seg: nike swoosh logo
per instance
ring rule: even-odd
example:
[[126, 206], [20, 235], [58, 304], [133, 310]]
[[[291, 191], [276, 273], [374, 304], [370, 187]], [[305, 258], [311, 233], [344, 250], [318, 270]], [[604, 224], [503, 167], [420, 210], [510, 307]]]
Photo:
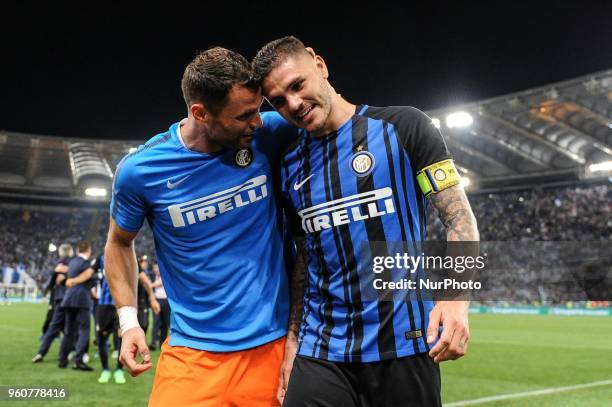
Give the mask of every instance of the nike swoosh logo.
[[297, 191], [313, 176], [315, 175], [313, 174], [298, 183], [296, 182], [293, 187], [295, 191]]
[[189, 175], [173, 183], [169, 180], [167, 182], [167, 188], [172, 189], [174, 188], [183, 182], [191, 176]]

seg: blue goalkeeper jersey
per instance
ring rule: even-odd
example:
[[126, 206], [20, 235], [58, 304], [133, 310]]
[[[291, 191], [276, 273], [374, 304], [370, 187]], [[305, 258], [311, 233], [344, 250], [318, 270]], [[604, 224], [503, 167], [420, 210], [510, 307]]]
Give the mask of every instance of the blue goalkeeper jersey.
[[210, 351], [236, 351], [251, 348], [279, 338], [286, 334], [289, 306], [287, 277], [284, 257], [283, 224], [274, 194], [273, 174], [278, 171], [281, 153], [298, 135], [275, 111], [261, 114], [264, 127], [256, 132], [250, 149], [227, 150], [212, 154], [191, 151], [185, 146], [180, 135], [180, 123], [173, 124], [167, 132], [157, 135], [123, 159], [116, 170], [111, 205], [111, 215], [118, 226], [127, 231], [138, 231], [146, 218], [154, 235], [157, 259], [171, 309], [171, 346], [181, 346]]
[[[365, 294], [370, 276], [363, 274], [370, 272], [365, 265], [369, 260], [367, 242], [419, 242], [424, 240], [426, 223], [426, 197], [416, 177], [418, 172], [435, 168], [439, 164], [453, 172], [451, 159], [441, 135], [428, 117], [417, 109], [406, 107], [391, 107], [381, 108], [358, 106], [355, 114], [336, 131], [323, 137], [315, 138], [304, 132], [284, 155], [282, 162], [282, 192], [294, 220], [294, 233], [298, 230], [305, 235], [308, 273], [303, 318], [298, 338], [300, 355], [340, 362], [370, 362], [422, 353], [429, 349], [425, 339], [429, 313], [434, 303], [417, 298], [383, 300]], [[454, 184], [433, 181], [434, 192]], [[435, 175], [441, 179], [443, 174], [438, 171]]]

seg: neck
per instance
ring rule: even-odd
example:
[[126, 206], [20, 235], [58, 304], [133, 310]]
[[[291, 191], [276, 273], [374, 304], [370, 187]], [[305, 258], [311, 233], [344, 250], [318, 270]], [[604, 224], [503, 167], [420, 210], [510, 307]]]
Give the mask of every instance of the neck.
[[190, 115], [187, 120], [186, 123], [179, 127], [179, 134], [184, 144], [190, 150], [205, 153], [215, 153], [221, 150], [222, 147], [213, 142], [211, 142], [208, 131], [206, 127], [196, 122], [196, 120]]
[[320, 137], [337, 130], [348, 120], [355, 114], [356, 105], [350, 103], [344, 99], [338, 94], [332, 90], [331, 110], [326, 122], [322, 129], [312, 134], [315, 137]]

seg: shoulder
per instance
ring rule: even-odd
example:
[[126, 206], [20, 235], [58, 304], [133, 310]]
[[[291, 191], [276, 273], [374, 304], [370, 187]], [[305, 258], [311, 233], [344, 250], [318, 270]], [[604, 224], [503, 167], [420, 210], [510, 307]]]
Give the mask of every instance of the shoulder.
[[144, 164], [151, 161], [155, 157], [167, 153], [169, 149], [175, 149], [176, 146], [174, 145], [171, 132], [167, 131], [156, 135], [140, 146], [134, 151], [124, 156], [117, 166], [117, 171], [137, 171]]
[[275, 111], [266, 111], [261, 113], [262, 122], [265, 128], [270, 127], [276, 127], [281, 126], [289, 124], [280, 114]]
[[281, 153], [297, 139], [300, 133], [299, 129], [285, 120], [281, 115], [274, 111], [270, 111], [261, 113], [263, 127], [257, 130], [256, 145], [261, 149], [269, 154], [271, 159], [276, 161]]
[[396, 106], [380, 107], [368, 106], [362, 114], [364, 116], [376, 119], [387, 121], [397, 126], [398, 125], [402, 127], [411, 126], [415, 126], [425, 124], [431, 124], [431, 118], [417, 108], [410, 106]]
[[439, 129], [435, 126], [430, 117], [420, 110], [416, 108], [408, 106], [392, 106], [388, 107], [369, 107], [361, 114], [367, 117], [383, 120], [391, 124], [397, 136], [405, 146], [414, 146], [417, 144], [443, 144], [443, 138]]
[[169, 131], [154, 136], [145, 143], [139, 146], [137, 150], [130, 153], [123, 157], [117, 165], [115, 171], [113, 184], [116, 189], [122, 187], [130, 189], [136, 188], [144, 182], [144, 178], [150, 176], [152, 172], [151, 168], [158, 162], [171, 156], [178, 148], [171, 132]]

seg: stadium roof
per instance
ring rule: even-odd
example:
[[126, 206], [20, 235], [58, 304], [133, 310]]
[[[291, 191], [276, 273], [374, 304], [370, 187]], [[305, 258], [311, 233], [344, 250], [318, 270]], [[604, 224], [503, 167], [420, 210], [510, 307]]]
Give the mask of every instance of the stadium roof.
[[526, 183], [533, 183], [536, 179], [547, 180], [571, 180], [591, 175], [591, 165], [612, 160], [612, 69], [537, 88], [464, 105], [435, 110], [427, 113], [438, 123], [457, 164], [479, 184], [480, 188]]
[[[427, 112], [444, 134], [449, 148], [462, 175], [471, 180], [472, 188], [476, 190], [555, 182], [574, 181], [598, 175], [608, 177], [609, 171], [596, 172], [593, 165], [612, 161], [612, 69], [541, 87], [464, 105], [448, 107]], [[139, 143], [132, 142], [65, 138], [0, 131], [0, 197], [24, 196], [54, 199], [83, 199], [84, 190], [93, 186], [108, 188], [114, 170], [120, 159]]]

